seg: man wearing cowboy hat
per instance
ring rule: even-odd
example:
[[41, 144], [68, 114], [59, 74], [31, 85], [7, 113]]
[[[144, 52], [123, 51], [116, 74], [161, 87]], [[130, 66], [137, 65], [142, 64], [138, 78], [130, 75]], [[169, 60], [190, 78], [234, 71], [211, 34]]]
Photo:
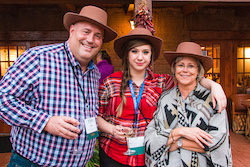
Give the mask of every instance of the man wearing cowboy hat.
[[84, 6], [79, 14], [69, 12], [64, 15], [64, 26], [69, 32], [69, 37], [67, 41], [63, 43], [36, 47], [29, 49], [23, 53], [11, 67], [0, 82], [0, 118], [12, 126], [11, 137], [13, 152], [8, 166], [84, 166], [92, 156], [95, 144], [95, 139], [98, 134], [95, 120], [98, 110], [98, 91], [100, 74], [92, 59], [99, 51], [103, 43], [111, 41], [117, 36], [116, 32], [107, 26], [107, 13], [103, 10], [94, 6]]

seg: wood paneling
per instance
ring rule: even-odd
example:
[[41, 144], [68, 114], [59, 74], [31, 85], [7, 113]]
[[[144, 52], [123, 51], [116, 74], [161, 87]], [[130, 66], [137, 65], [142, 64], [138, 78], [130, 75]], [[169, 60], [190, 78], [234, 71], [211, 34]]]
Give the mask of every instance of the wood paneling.
[[5, 167], [7, 167], [8, 164], [11, 156], [11, 153], [0, 153], [0, 166]]
[[217, 31], [191, 31], [190, 34], [191, 39], [202, 40], [206, 39], [207, 40], [246, 40], [250, 39], [250, 31]]
[[68, 31], [11, 31], [7, 32], [0, 32], [0, 40], [3, 41], [53, 41], [57, 40], [58, 41], [62, 40], [63, 41], [67, 40], [68, 36]]
[[3, 134], [7, 133], [10, 133], [11, 127], [12, 126], [7, 125], [4, 121], [0, 120], [0, 134], [3, 133], [1, 134], [5, 133]]

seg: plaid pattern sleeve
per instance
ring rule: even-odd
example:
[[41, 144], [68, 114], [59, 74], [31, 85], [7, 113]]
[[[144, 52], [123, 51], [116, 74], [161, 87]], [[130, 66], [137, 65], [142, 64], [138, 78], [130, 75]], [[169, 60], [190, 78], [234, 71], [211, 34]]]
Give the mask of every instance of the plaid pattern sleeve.
[[[125, 91], [125, 94], [127, 101], [126, 105], [123, 106], [123, 114], [119, 117], [116, 116], [116, 110], [119, 105], [121, 101], [120, 93], [120, 89], [122, 78], [122, 71], [111, 74], [108, 78], [106, 78], [100, 86], [99, 91], [99, 115], [108, 122], [115, 125], [126, 124], [134, 125], [135, 114], [133, 102], [131, 93], [128, 87]], [[142, 137], [147, 126], [147, 122], [150, 122], [156, 109], [157, 103], [163, 88], [170, 88], [174, 86], [173, 78], [168, 75], [164, 74], [162, 75], [158, 74], [154, 74], [148, 70], [148, 76], [145, 80], [145, 85], [143, 91], [142, 97], [139, 105], [141, 110], [138, 115], [138, 135]], [[116, 161], [123, 164], [133, 166], [141, 166], [145, 165], [145, 158], [144, 154], [133, 156], [127, 156], [123, 154], [127, 149], [127, 143], [123, 141], [120, 141], [112, 136], [111, 134], [101, 133], [99, 139], [100, 145], [106, 153], [109, 156]], [[133, 83], [134, 88], [136, 96], [138, 95], [140, 88]]]
[[[14, 63], [8, 70], [0, 82], [0, 118], [10, 125], [12, 125], [11, 136], [12, 147], [20, 155], [41, 166], [60, 166], [64, 167], [73, 166], [84, 166], [92, 156], [95, 144], [95, 139], [88, 140], [85, 128], [84, 119], [97, 116], [98, 110], [98, 93], [100, 73], [92, 60], [84, 74], [81, 69], [80, 65], [72, 54], [68, 46], [68, 42], [65, 42], [69, 55], [68, 59], [64, 50], [64, 43], [40, 46], [25, 51]], [[52, 135], [42, 130], [51, 116], [68, 116], [77, 119], [82, 122], [83, 132], [76, 140], [70, 140], [57, 136]], [[73, 147], [78, 147], [82, 149], [83, 153], [77, 156], [70, 153]], [[84, 89], [82, 94], [72, 71], [74, 70], [79, 80], [80, 85]], [[89, 110], [86, 110], [83, 94], [88, 100]], [[69, 65], [69, 60], [72, 62], [73, 68]]]
[[40, 70], [39, 65], [39, 61], [36, 52], [32, 49], [25, 51], [23, 56], [19, 57], [15, 63], [9, 68], [6, 74], [1, 81], [0, 89], [1, 97], [0, 99], [1, 111], [0, 113], [2, 118], [9, 124], [13, 126], [21, 126], [25, 128], [30, 128], [39, 133], [43, 130], [49, 118], [50, 117], [48, 113], [38, 111], [38, 110], [30, 106], [36, 106], [37, 102], [32, 100], [33, 98], [38, 100], [39, 96], [38, 92], [39, 84], [39, 74]]

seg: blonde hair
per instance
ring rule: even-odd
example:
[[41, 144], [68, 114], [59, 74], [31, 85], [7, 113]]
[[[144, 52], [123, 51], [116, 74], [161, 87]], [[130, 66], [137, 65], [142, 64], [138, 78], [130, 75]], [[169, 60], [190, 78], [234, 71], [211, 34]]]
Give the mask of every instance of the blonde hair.
[[[202, 64], [200, 60], [196, 58], [194, 58], [196, 61], [198, 66], [198, 70], [197, 81], [199, 81], [203, 78], [205, 71]], [[171, 71], [175, 80], [176, 80], [175, 75], [175, 68], [177, 63], [181, 61], [184, 57], [178, 57], [172, 62], [171, 67]]]
[[117, 112], [116, 116], [119, 117], [122, 115], [123, 109], [123, 105], [127, 103], [125, 95], [126, 88], [127, 88], [129, 84], [129, 80], [131, 79], [131, 73], [130, 75], [129, 65], [128, 54], [130, 50], [136, 47], [144, 45], [148, 45], [148, 43], [151, 47], [151, 53], [152, 51], [151, 58], [150, 66], [151, 64], [152, 66], [155, 55], [155, 52], [153, 48], [152, 49], [152, 45], [149, 41], [142, 39], [133, 39], [135, 40], [131, 40], [126, 43], [125, 44], [122, 49], [123, 50], [122, 59], [122, 70], [123, 72], [121, 85], [120, 90], [120, 97], [122, 98], [121, 102], [117, 108], [116, 110]]

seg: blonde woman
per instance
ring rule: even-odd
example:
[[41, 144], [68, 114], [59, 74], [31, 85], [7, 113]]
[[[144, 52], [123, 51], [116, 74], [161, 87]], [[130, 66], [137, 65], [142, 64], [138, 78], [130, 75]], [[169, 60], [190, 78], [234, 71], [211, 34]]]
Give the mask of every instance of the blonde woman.
[[164, 91], [159, 99], [158, 106], [153, 119], [148, 126], [145, 132], [146, 154], [146, 164], [151, 167], [174, 166], [182, 167], [183, 166], [199, 167], [208, 166], [232, 166], [232, 161], [231, 148], [229, 142], [229, 133], [227, 115], [226, 111], [224, 109], [219, 115], [217, 108], [213, 109], [211, 91], [200, 85], [199, 82], [203, 76], [213, 65], [213, 59], [208, 56], [203, 56], [201, 48], [198, 44], [191, 42], [182, 42], [177, 48], [177, 52], [165, 52], [165, 56], [168, 62], [171, 66], [172, 73], [177, 82], [177, 86], [173, 89]]

